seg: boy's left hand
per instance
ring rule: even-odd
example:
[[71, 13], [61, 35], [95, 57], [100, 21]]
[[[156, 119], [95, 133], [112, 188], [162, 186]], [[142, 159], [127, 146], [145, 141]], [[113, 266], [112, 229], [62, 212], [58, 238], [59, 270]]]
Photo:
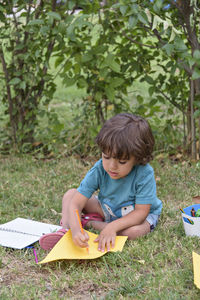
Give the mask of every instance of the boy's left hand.
[[98, 248], [99, 251], [104, 252], [106, 249], [107, 247], [107, 251], [110, 251], [111, 246], [113, 249], [115, 245], [116, 233], [108, 224], [100, 233], [98, 237], [94, 241], [99, 243]]

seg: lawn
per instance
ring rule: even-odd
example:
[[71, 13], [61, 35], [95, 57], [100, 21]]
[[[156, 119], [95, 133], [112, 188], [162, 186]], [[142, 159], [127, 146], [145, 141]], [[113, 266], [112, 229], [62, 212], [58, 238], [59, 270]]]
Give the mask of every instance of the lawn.
[[[133, 241], [127, 241], [122, 252], [107, 254], [98, 259], [85, 261], [59, 261], [41, 265], [36, 265], [32, 249], [16, 250], [0, 247], [0, 299], [100, 299], [200, 299], [200, 291], [193, 284], [192, 250], [200, 254], [199, 238], [186, 236], [184, 231], [179, 207], [185, 207], [192, 204], [192, 197], [200, 194], [200, 164], [186, 160], [169, 159], [158, 155], [152, 163], [155, 169], [158, 196], [163, 202], [163, 211], [159, 224], [153, 233]], [[30, 218], [40, 221], [59, 224], [61, 208], [61, 200], [64, 193], [67, 189], [78, 186], [81, 179], [94, 162], [92, 158], [82, 160], [77, 157], [71, 157], [48, 160], [39, 160], [31, 156], [18, 157], [14, 156], [4, 157], [0, 156], [0, 219], [2, 224], [18, 217]], [[35, 246], [39, 260], [43, 259], [47, 253], [40, 248], [37, 242]]]

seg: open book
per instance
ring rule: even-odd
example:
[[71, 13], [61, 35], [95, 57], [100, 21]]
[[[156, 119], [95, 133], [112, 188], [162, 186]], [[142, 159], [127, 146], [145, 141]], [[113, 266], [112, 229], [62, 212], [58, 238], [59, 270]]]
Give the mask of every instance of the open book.
[[42, 235], [56, 231], [62, 228], [61, 226], [54, 225], [31, 220], [22, 218], [17, 218], [7, 223], [0, 225], [0, 245], [3, 246], [18, 249], [22, 249], [38, 241]]

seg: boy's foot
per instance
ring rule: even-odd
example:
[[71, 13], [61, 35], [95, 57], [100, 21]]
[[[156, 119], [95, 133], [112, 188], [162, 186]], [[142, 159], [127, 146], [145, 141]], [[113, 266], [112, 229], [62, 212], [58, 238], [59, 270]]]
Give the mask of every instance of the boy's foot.
[[87, 223], [91, 221], [98, 221], [103, 222], [104, 220], [102, 216], [100, 214], [96, 213], [90, 213], [86, 214], [83, 214], [81, 218], [81, 221], [83, 228], [87, 227]]
[[67, 231], [67, 230], [63, 228], [64, 229], [61, 229], [56, 232], [43, 235], [39, 240], [39, 243], [42, 249], [47, 250], [49, 250], [53, 248], [57, 243], [64, 235]]

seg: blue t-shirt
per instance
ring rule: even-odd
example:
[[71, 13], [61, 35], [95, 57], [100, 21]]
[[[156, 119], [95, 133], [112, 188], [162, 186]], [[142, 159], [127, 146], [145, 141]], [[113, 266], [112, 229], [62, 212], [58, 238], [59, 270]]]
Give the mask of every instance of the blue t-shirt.
[[150, 213], [160, 215], [162, 208], [162, 204], [161, 200], [157, 198], [156, 191], [156, 185], [153, 168], [149, 164], [143, 165], [138, 165], [134, 166], [131, 172], [126, 176], [122, 178], [118, 179], [112, 179], [104, 169], [101, 158], [88, 172], [78, 188], [78, 192], [88, 198], [92, 196], [95, 191], [99, 190], [98, 198], [104, 212], [107, 221], [111, 221], [117, 218], [122, 217], [131, 211], [134, 210], [135, 204], [151, 204]]

